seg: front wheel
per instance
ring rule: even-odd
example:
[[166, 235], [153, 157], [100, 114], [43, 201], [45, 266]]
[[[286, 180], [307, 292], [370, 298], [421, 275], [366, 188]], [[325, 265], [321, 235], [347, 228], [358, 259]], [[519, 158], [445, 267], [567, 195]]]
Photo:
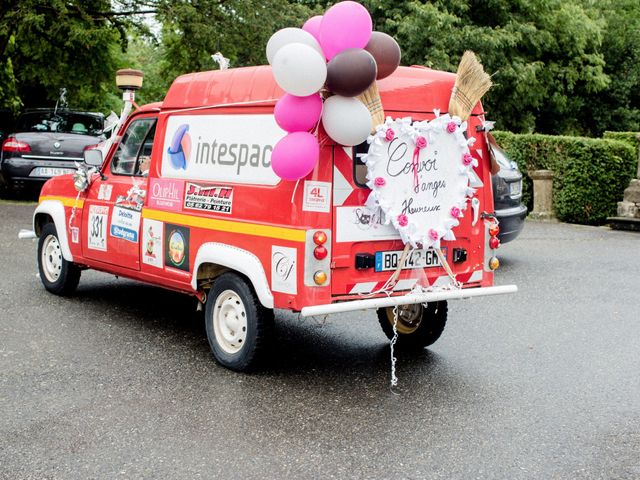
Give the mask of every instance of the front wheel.
[[46, 290], [57, 295], [69, 295], [75, 290], [79, 282], [81, 271], [78, 266], [64, 259], [62, 253], [60, 243], [54, 223], [48, 223], [43, 227], [39, 238], [38, 247], [38, 258], [39, 276]]
[[[402, 305], [398, 306], [397, 318], [397, 327], [398, 337], [396, 345], [400, 349], [413, 350], [423, 348], [432, 344], [439, 339], [444, 329], [447, 318], [448, 307], [446, 301], [429, 302], [425, 308], [422, 304]], [[389, 339], [393, 339], [394, 307], [377, 309], [378, 318], [383, 331]]]
[[255, 369], [264, 357], [267, 342], [272, 330], [274, 316], [273, 311], [262, 306], [256, 296], [252, 287], [244, 278], [237, 274], [229, 272], [221, 275], [216, 279], [207, 299], [205, 314], [206, 328], [208, 340], [215, 359], [222, 365], [232, 370], [245, 372]]

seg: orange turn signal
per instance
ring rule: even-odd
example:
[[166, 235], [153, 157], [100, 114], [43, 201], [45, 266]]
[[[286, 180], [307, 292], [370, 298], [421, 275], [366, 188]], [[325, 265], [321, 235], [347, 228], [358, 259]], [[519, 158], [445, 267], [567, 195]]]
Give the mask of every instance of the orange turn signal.
[[314, 275], [314, 282], [318, 285], [323, 285], [327, 280], [327, 275], [325, 272], [321, 271], [317, 271]]

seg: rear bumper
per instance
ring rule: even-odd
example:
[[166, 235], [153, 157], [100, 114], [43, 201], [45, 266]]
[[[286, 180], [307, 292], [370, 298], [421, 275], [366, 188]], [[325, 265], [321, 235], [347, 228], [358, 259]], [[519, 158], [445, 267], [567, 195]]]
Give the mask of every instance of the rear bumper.
[[14, 157], [12, 158], [3, 158], [0, 164], [0, 171], [4, 181], [7, 183], [20, 183], [25, 182], [36, 184], [44, 184], [50, 177], [42, 177], [30, 176], [33, 169], [37, 167], [70, 168], [76, 170], [75, 160], [41, 159]]
[[495, 213], [499, 223], [500, 232], [498, 236], [501, 243], [506, 243], [515, 239], [519, 235], [523, 228], [527, 214], [527, 208], [523, 203], [515, 207], [503, 209], [496, 209]]
[[415, 293], [411, 293], [402, 296], [386, 297], [358, 300], [348, 301], [337, 303], [311, 306], [302, 308], [301, 313], [303, 317], [355, 311], [381, 308], [412, 304], [425, 303], [437, 301], [459, 299], [484, 296], [513, 293], [517, 292], [517, 285], [506, 285], [504, 286], [499, 286], [438, 291], [433, 292]]

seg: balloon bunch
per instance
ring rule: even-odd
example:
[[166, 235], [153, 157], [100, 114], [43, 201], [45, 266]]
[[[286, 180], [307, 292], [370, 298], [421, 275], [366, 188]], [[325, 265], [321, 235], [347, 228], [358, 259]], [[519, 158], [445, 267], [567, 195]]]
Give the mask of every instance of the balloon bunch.
[[[372, 19], [365, 7], [355, 1], [344, 1], [331, 6], [323, 16], [312, 16], [301, 28], [285, 28], [275, 33], [268, 42], [266, 52], [276, 83], [287, 93], [277, 102], [274, 112], [276, 121], [288, 134], [275, 145], [272, 155], [272, 169], [284, 180], [297, 180], [304, 177], [314, 169], [318, 161], [320, 148], [316, 136], [310, 132], [321, 118], [326, 132], [336, 143], [346, 146], [355, 146], [365, 141], [376, 124], [385, 120], [375, 81], [390, 75], [399, 66], [401, 53], [397, 42], [387, 34], [372, 31]], [[319, 91], [326, 88], [324, 101]]]

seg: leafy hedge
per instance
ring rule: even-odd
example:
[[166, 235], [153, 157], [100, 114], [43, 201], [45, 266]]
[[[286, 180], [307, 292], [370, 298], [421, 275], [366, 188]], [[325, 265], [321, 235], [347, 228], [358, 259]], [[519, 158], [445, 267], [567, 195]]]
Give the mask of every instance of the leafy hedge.
[[634, 148], [637, 149], [639, 144], [637, 138], [640, 133], [636, 132], [622, 132], [604, 131], [603, 138], [623, 141], [627, 143]]
[[573, 223], [596, 225], [604, 223], [607, 217], [616, 215], [617, 201], [622, 200], [624, 190], [636, 173], [637, 163], [637, 148], [622, 140], [530, 134], [515, 134], [508, 132], [493, 132], [497, 142], [518, 165], [525, 177], [523, 184], [523, 200], [532, 211], [532, 182], [528, 175], [529, 170], [548, 169], [555, 171], [553, 202], [556, 215], [561, 221]]

